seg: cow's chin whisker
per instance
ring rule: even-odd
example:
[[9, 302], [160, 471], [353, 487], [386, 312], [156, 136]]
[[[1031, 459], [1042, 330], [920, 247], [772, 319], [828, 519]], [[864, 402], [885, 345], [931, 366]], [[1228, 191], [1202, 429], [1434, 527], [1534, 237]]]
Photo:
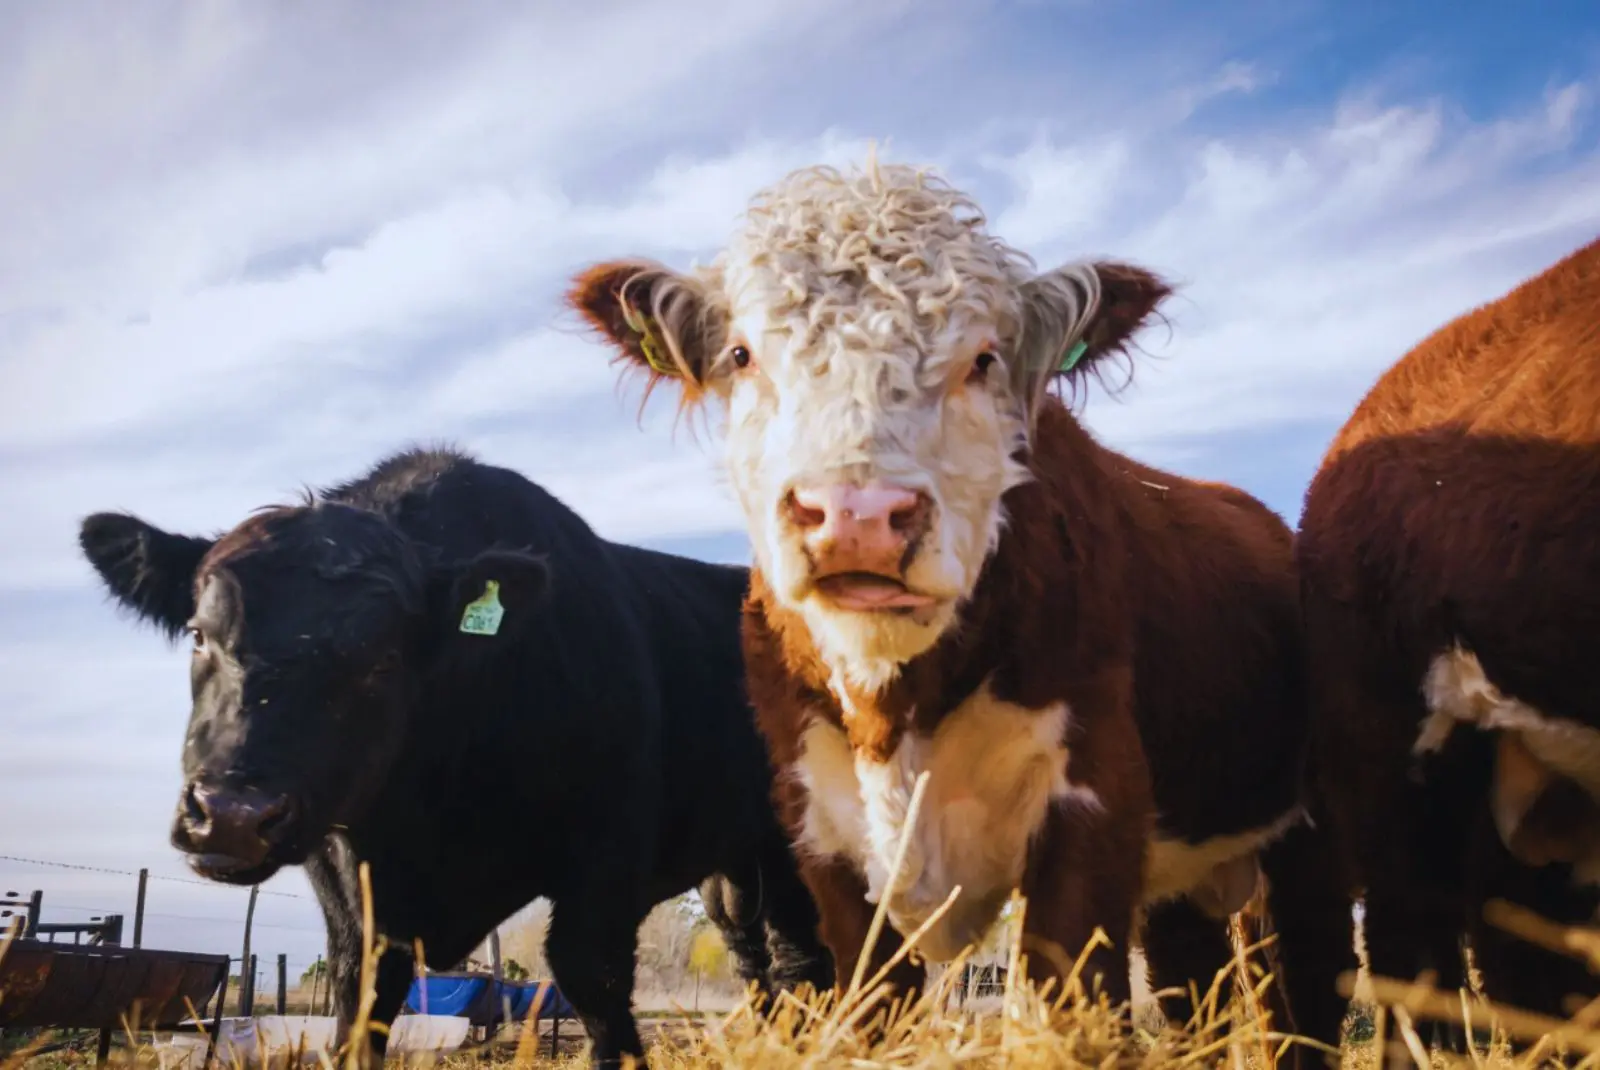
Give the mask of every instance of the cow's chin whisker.
[[808, 597], [801, 609], [822, 659], [856, 686], [869, 691], [885, 686], [899, 671], [902, 666], [932, 649], [954, 620], [955, 600], [944, 600], [907, 610], [854, 610], [843, 608], [822, 597]]

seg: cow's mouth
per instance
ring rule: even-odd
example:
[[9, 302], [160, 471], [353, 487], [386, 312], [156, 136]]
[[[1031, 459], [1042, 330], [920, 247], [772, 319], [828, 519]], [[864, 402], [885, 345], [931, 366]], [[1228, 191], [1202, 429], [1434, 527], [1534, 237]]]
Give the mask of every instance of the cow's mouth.
[[282, 863], [272, 858], [256, 863], [247, 862], [222, 854], [193, 854], [188, 859], [191, 870], [203, 878], [225, 884], [246, 886], [258, 884], [274, 876], [282, 867]]
[[814, 580], [814, 584], [820, 595], [839, 608], [860, 612], [891, 612], [906, 615], [914, 615], [933, 608], [940, 602], [936, 597], [912, 590], [903, 581], [891, 576], [866, 571], [850, 571], [831, 574]]

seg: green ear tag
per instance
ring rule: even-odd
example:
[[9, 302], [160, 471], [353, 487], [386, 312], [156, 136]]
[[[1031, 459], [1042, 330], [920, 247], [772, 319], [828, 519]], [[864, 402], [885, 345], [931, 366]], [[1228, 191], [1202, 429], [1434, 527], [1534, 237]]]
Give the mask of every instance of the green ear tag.
[[498, 632], [505, 610], [499, 599], [499, 581], [487, 580], [484, 594], [466, 606], [460, 624], [460, 631], [468, 634], [492, 636]]
[[1086, 341], [1080, 339], [1067, 353], [1060, 366], [1060, 372], [1070, 372], [1082, 358], [1088, 347]]

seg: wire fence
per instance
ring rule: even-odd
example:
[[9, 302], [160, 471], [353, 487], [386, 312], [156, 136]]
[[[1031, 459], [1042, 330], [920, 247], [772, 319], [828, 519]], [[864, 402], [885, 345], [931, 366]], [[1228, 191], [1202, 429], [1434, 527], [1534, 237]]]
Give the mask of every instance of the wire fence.
[[[80, 864], [0, 854], [0, 862], [9, 862], [42, 867], [137, 878], [141, 874], [131, 871]], [[206, 881], [147, 872], [147, 879], [214, 889], [218, 885]], [[260, 890], [259, 895], [302, 900], [307, 898], [298, 894], [276, 891]]]
[[[230, 948], [231, 1004], [245, 994], [239, 983], [245, 972], [240, 950], [248, 943], [255, 968], [249, 991], [254, 1006], [287, 997], [291, 1005], [305, 1000], [318, 964], [323, 964], [325, 929], [310, 918], [304, 922], [260, 916], [266, 901], [249, 908], [242, 901], [251, 889], [167, 874], [20, 855], [0, 854], [0, 892], [31, 897], [34, 909], [24, 910], [25, 899], [7, 899], [9, 917], [0, 920], [0, 930], [8, 930], [19, 920], [25, 928], [45, 922], [36, 934], [40, 939], [73, 943], [86, 937], [93, 941], [115, 932], [109, 941], [150, 948], [172, 943], [202, 944], [218, 954]], [[230, 900], [241, 909], [233, 915], [183, 909], [190, 894], [179, 895], [177, 906], [157, 902], [147, 907], [148, 885], [180, 885]], [[128, 879], [127, 893], [134, 907], [110, 904], [125, 897], [123, 891], [107, 889], [101, 881], [71, 882], [65, 876], [73, 873]], [[303, 894], [255, 888], [257, 899], [314, 908], [315, 898]], [[64, 888], [54, 893], [44, 873], [62, 873]], [[148, 922], [170, 939], [151, 941]], [[119, 921], [121, 926], [107, 929], [105, 923]]]

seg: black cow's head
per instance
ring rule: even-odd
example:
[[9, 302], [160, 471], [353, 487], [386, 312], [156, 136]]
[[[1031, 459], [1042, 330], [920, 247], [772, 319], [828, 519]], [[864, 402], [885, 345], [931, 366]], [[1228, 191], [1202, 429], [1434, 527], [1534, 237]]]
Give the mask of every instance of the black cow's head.
[[[182, 761], [184, 781], [171, 838], [201, 875], [230, 883], [253, 884], [304, 858], [335, 827], [360, 820], [404, 743], [423, 674], [454, 645], [504, 643], [542, 596], [549, 578], [542, 560], [521, 551], [492, 550], [465, 561], [435, 561], [382, 516], [338, 503], [266, 509], [216, 540], [170, 534], [129, 515], [101, 513], [84, 520], [79, 537], [82, 550], [117, 599], [175, 639], [186, 631], [192, 638], [191, 675], [192, 707]], [[482, 601], [492, 582], [495, 594], [486, 614]]]

